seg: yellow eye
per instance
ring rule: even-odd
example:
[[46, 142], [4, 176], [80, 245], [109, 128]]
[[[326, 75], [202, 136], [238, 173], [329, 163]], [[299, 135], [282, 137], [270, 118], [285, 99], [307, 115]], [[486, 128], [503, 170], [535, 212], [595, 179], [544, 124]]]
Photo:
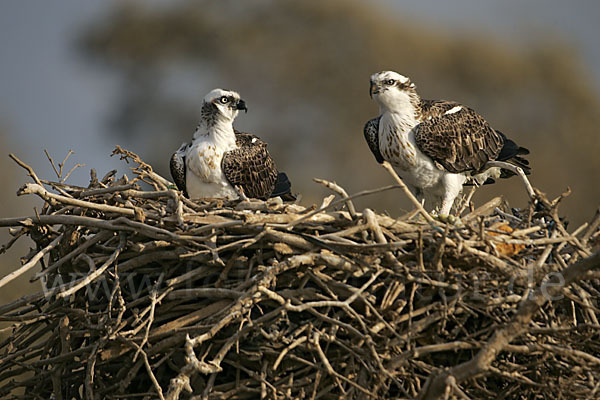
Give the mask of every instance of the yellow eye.
[[220, 102], [223, 104], [224, 104], [228, 103], [229, 99], [225, 96], [223, 96], [220, 98]]

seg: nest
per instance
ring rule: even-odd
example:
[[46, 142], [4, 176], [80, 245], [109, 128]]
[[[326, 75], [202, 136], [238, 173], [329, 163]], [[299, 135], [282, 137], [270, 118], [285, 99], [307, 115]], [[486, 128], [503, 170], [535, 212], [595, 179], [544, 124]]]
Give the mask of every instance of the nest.
[[[320, 181], [337, 193], [338, 199], [326, 198], [320, 207], [305, 207], [280, 201], [189, 201], [133, 154], [119, 148], [115, 152], [134, 164], [135, 180], [116, 179], [113, 172], [100, 180], [93, 174], [88, 189], [39, 179], [23, 162], [35, 182], [25, 185], [19, 194], [36, 194], [45, 200], [41, 211], [30, 217], [0, 219], [0, 226], [12, 226], [13, 239], [4, 250], [20, 237], [29, 236], [37, 245], [19, 270], [0, 280], [2, 286], [43, 260], [42, 269], [33, 278], [42, 282], [43, 290], [0, 307], [0, 321], [9, 322], [9, 336], [0, 343], [0, 397], [7, 399], [136, 399], [268, 399], [529, 398], [598, 398], [600, 394], [600, 349], [598, 252], [593, 249], [600, 235], [600, 216], [569, 233], [556, 211], [560, 198], [551, 202], [538, 192], [535, 205], [523, 210], [511, 209], [498, 198], [464, 213], [459, 224], [444, 224], [416, 211], [396, 219], [367, 209], [357, 213], [350, 197], [336, 184]], [[140, 190], [142, 180], [152, 188]]]

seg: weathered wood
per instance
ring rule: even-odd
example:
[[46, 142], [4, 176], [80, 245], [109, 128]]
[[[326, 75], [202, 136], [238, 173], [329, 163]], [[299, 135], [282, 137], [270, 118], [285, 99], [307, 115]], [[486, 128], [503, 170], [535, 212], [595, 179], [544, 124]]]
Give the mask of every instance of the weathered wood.
[[[16, 226], [39, 246], [24, 259], [25, 264], [2, 282], [31, 269], [43, 258], [49, 267], [36, 273], [44, 290], [0, 307], [3, 339], [0, 343], [0, 398], [8, 398], [95, 398], [207, 398], [358, 398], [362, 399], [523, 397], [596, 398], [599, 392], [598, 354], [600, 303], [596, 242], [600, 234], [600, 216], [568, 233], [556, 207], [560, 203], [535, 194], [543, 209], [510, 209], [498, 197], [462, 217], [462, 223], [453, 226], [436, 221], [416, 203], [417, 211], [396, 219], [369, 209], [357, 213], [351, 199], [400, 188], [407, 190], [398, 176], [396, 185], [349, 195], [336, 183], [318, 180], [336, 194], [311, 207], [274, 200], [188, 200], [133, 153], [118, 148], [115, 153], [133, 162], [134, 180], [117, 179], [111, 171], [100, 183], [94, 176], [88, 189], [38, 179], [33, 170], [17, 158], [35, 182], [25, 191], [38, 194], [45, 202], [40, 212], [28, 217], [0, 219], [0, 226]], [[137, 181], [149, 183], [154, 190], [141, 191]], [[403, 195], [397, 190], [386, 195]]]

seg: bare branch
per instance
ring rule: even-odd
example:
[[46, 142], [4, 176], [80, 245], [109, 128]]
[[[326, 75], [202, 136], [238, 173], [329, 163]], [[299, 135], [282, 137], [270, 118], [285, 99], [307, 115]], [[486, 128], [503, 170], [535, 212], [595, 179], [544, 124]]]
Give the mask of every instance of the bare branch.
[[572, 265], [563, 271], [564, 285], [553, 285], [549, 287], [542, 286], [535, 291], [530, 298], [523, 303], [518, 312], [506, 326], [496, 331], [492, 337], [475, 357], [452, 368], [436, 376], [430, 377], [419, 397], [421, 400], [437, 399], [441, 397], [446, 387], [447, 378], [453, 376], [458, 384], [465, 380], [486, 371], [501, 351], [513, 340], [525, 332], [534, 314], [552, 297], [561, 293], [564, 288], [569, 287], [572, 283], [584, 278], [587, 271], [600, 267], [600, 250], [591, 256]]

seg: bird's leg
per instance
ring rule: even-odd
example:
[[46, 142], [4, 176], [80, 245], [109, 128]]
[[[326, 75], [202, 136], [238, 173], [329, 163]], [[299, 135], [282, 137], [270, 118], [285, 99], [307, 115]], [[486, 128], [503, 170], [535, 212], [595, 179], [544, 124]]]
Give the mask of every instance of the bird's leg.
[[444, 180], [444, 193], [442, 198], [438, 216], [437, 217], [440, 221], [454, 224], [458, 223], [460, 219], [450, 214], [455, 200], [461, 192], [464, 179], [457, 179], [457, 176], [449, 175]]
[[449, 196], [444, 196], [443, 200], [442, 201], [439, 213], [440, 217], [442, 215], [448, 216], [450, 213], [454, 200], [454, 198], [449, 198]]

